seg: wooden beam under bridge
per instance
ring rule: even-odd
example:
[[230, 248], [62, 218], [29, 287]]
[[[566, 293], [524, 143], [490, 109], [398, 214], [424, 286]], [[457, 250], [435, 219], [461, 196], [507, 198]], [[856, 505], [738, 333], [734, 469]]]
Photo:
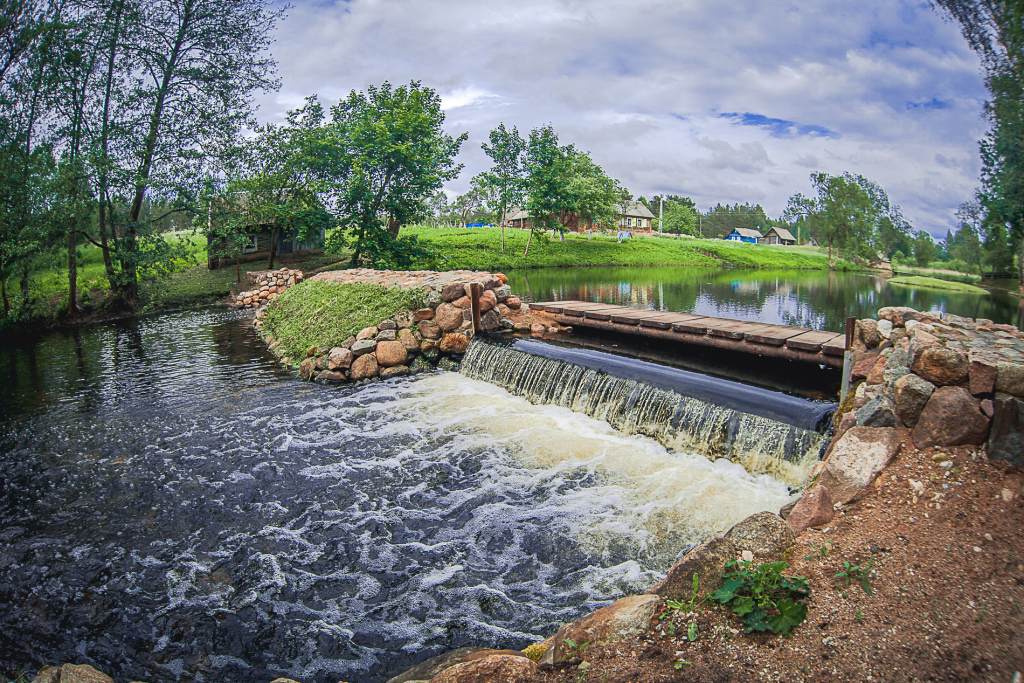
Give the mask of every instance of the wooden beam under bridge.
[[755, 355], [806, 362], [842, 369], [846, 340], [843, 334], [819, 331], [794, 326], [774, 325], [706, 316], [645, 310], [616, 305], [574, 301], [531, 303], [530, 309], [551, 314], [561, 324], [595, 329], [623, 334], [673, 341]]

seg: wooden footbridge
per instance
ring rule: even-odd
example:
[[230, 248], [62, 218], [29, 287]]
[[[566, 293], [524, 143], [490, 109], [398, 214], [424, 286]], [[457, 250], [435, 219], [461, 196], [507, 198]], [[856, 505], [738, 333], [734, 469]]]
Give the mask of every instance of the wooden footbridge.
[[808, 362], [843, 369], [846, 334], [818, 331], [800, 327], [767, 324], [698, 315], [645, 310], [623, 306], [575, 301], [531, 303], [529, 309], [550, 314], [561, 324], [618, 333], [659, 339], [756, 355]]

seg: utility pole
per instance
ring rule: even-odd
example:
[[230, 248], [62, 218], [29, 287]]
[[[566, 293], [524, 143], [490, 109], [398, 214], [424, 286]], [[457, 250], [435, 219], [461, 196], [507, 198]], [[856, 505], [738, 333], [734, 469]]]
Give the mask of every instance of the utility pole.
[[659, 211], [659, 234], [663, 234], [663, 210], [664, 198], [662, 194], [659, 198], [660, 202]]

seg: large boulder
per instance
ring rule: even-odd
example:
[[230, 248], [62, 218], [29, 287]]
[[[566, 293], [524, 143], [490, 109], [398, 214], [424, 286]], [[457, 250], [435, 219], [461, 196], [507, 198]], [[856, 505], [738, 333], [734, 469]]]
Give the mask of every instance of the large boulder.
[[879, 395], [869, 401], [855, 412], [856, 425], [871, 427], [896, 427], [895, 405], [885, 395]]
[[434, 318], [436, 312], [431, 308], [427, 307], [416, 310], [413, 316], [413, 322], [420, 322], [426, 320], [430, 320]]
[[966, 388], [955, 386], [940, 387], [932, 394], [912, 432], [915, 445], [919, 448], [934, 446], [946, 447], [967, 444], [980, 444], [984, 442], [989, 428], [989, 419], [980, 411], [980, 401], [974, 398]]
[[878, 359], [879, 354], [876, 349], [871, 351], [862, 351], [855, 354], [854, 361], [851, 370], [851, 381], [854, 382], [867, 378]]
[[420, 342], [412, 332], [408, 329], [402, 329], [399, 333], [399, 340], [409, 354], [414, 354], [418, 352]]
[[465, 285], [460, 283], [453, 283], [443, 287], [441, 291], [441, 297], [444, 302], [451, 302], [465, 295], [466, 293]]
[[1024, 468], [1024, 401], [1007, 394], [997, 393], [993, 402], [993, 417], [988, 440], [987, 455], [990, 460], [1006, 460], [1018, 467]]
[[915, 358], [912, 367], [912, 371], [922, 378], [938, 386], [948, 386], [961, 384], [968, 378], [969, 368], [966, 355], [956, 350], [940, 347], [925, 348], [922, 353]]
[[360, 330], [360, 331], [356, 336], [356, 341], [359, 341], [369, 339], [375, 336], [378, 331], [378, 327], [368, 327]]
[[520, 298], [516, 296], [509, 296], [504, 303], [512, 310], [520, 310], [522, 303]]
[[485, 331], [492, 331], [500, 328], [501, 318], [496, 310], [488, 310], [481, 318], [481, 328]]
[[890, 339], [894, 327], [891, 321], [887, 320], [879, 320], [877, 323], [876, 328], [880, 336], [884, 339]]
[[770, 512], [765, 511], [754, 514], [734, 526], [726, 533], [725, 537], [733, 542], [739, 552], [748, 551], [759, 557], [768, 557], [780, 555], [795, 544], [795, 536], [793, 531], [781, 517]]
[[583, 648], [600, 646], [624, 640], [635, 640], [646, 632], [661, 600], [657, 595], [648, 594], [623, 598], [573, 623], [564, 625], [559, 629], [541, 660], [542, 664], [559, 664], [583, 655]]
[[468, 347], [469, 341], [467, 337], [461, 334], [450, 333], [444, 335], [439, 346], [441, 352], [449, 354], [460, 354], [465, 352]]
[[351, 365], [354, 356], [351, 350], [345, 348], [337, 347], [330, 350], [328, 358], [328, 362], [327, 369], [332, 372], [340, 370], [348, 369]]
[[405, 364], [408, 359], [408, 353], [405, 346], [401, 341], [382, 341], [377, 344], [376, 351], [376, 358], [378, 365], [388, 368]]
[[442, 334], [442, 331], [436, 323], [431, 321], [423, 321], [418, 324], [418, 329], [421, 335], [426, 339], [436, 340], [440, 338]]
[[984, 358], [979, 357], [970, 359], [969, 370], [969, 388], [972, 394], [976, 395], [985, 394], [990, 394], [994, 392], [998, 371], [998, 367], [997, 363]]
[[429, 680], [446, 669], [461, 663], [483, 658], [498, 653], [508, 653], [508, 651], [499, 651], [481, 647], [469, 646], [456, 649], [428, 659], [398, 675], [389, 679], [386, 683], [405, 683], [412, 681]]
[[463, 324], [464, 319], [463, 310], [456, 306], [449, 303], [446, 303], [439, 306], [436, 311], [435, 321], [437, 325], [442, 331], [449, 332], [456, 330]]
[[529, 683], [538, 672], [537, 664], [518, 652], [518, 656], [510, 654], [493, 654], [483, 658], [461, 663], [446, 669], [431, 679], [430, 683], [520, 683]]
[[648, 589], [648, 593], [655, 594], [665, 598], [680, 600], [684, 599], [689, 600], [692, 596], [692, 583], [694, 574], [699, 575], [699, 592], [702, 597], [714, 592], [723, 584], [722, 576], [726, 563], [737, 558], [739, 552], [732, 540], [722, 537], [710, 540], [692, 550], [671, 568], [664, 579]]
[[371, 353], [376, 349], [378, 341], [372, 339], [363, 339], [354, 343], [351, 348], [351, 352], [358, 357]]
[[375, 355], [373, 353], [359, 356], [352, 364], [350, 374], [352, 380], [357, 381], [371, 378], [377, 375], [379, 370]]
[[1024, 365], [1007, 362], [999, 362], [995, 387], [996, 391], [1021, 397], [1024, 397]]
[[786, 520], [795, 535], [799, 535], [808, 528], [822, 526], [831, 522], [834, 516], [833, 503], [827, 487], [818, 485], [806, 492], [791, 510]]
[[868, 349], [872, 349], [878, 347], [881, 341], [881, 336], [878, 330], [877, 321], [871, 319], [857, 320], [857, 325], [860, 339]]
[[397, 366], [387, 367], [380, 370], [380, 377], [385, 380], [397, 377], [409, 375], [411, 372], [410, 368], [404, 365], [395, 365]]
[[60, 675], [59, 679], [60, 683], [113, 683], [113, 680], [105, 674], [88, 665], [63, 664], [60, 668]]
[[912, 428], [916, 425], [920, 415], [935, 389], [934, 385], [913, 374], [909, 374], [896, 380], [894, 387], [896, 414], [905, 426]]
[[826, 487], [833, 501], [845, 503], [858, 498], [898, 453], [901, 445], [897, 432], [891, 428], [874, 428], [859, 426], [851, 429], [836, 443], [818, 478], [818, 484]]
[[877, 358], [875, 363], [869, 372], [866, 378], [866, 382], [870, 385], [883, 384], [885, 381], [885, 374], [884, 376], [888, 361], [888, 355], [882, 355]]
[[480, 297], [480, 309], [481, 313], [485, 313], [493, 309], [497, 306], [498, 302], [497, 298], [492, 290], [485, 290]]
[[926, 315], [908, 307], [882, 307], [877, 314], [879, 319], [891, 322], [894, 326], [899, 327], [905, 326], [906, 321], [911, 320], [916, 320], [919, 318], [926, 318]]

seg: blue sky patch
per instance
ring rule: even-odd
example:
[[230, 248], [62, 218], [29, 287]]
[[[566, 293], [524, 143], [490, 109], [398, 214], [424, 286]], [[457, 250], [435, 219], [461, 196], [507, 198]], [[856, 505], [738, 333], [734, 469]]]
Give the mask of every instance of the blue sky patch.
[[743, 125], [760, 127], [766, 129], [773, 138], [793, 138], [803, 136], [816, 136], [834, 138], [840, 137], [837, 133], [821, 126], [815, 125], [803, 125], [793, 121], [766, 117], [762, 115], [749, 113], [720, 113], [721, 118], [729, 118]]
[[951, 107], [951, 103], [934, 98], [923, 102], [907, 102], [906, 106], [908, 110], [920, 108], [923, 109], [947, 109]]

